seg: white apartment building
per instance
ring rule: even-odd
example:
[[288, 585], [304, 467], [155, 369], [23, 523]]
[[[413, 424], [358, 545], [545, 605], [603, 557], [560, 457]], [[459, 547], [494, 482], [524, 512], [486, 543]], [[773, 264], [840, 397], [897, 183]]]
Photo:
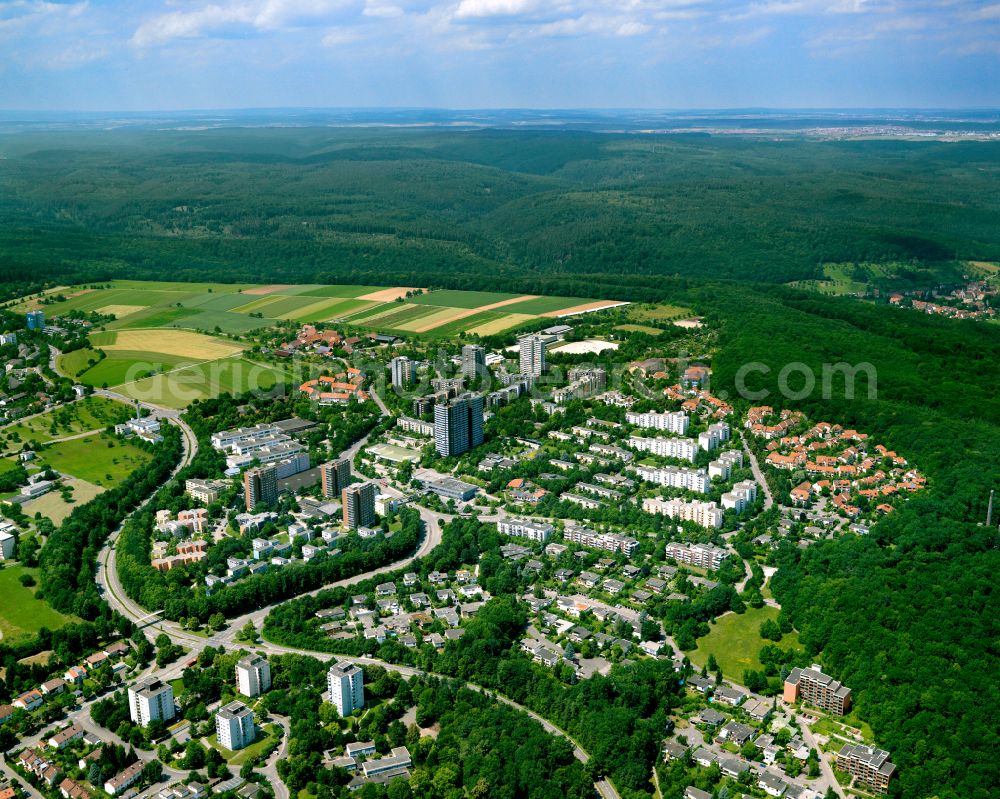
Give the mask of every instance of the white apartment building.
[[739, 450], [729, 450], [720, 454], [718, 459], [710, 462], [708, 469], [709, 478], [718, 478], [724, 480], [728, 480], [734, 468], [741, 468], [743, 465], [743, 453]]
[[611, 552], [619, 552], [630, 557], [639, 547], [639, 542], [633, 538], [613, 533], [601, 533], [585, 527], [576, 525], [567, 525], [564, 530], [563, 536], [565, 540], [585, 546], [605, 550]]
[[689, 502], [679, 499], [666, 499], [662, 498], [648, 498], [643, 501], [643, 510], [648, 513], [661, 515], [683, 521], [691, 521], [701, 526], [713, 529], [721, 527], [723, 520], [723, 510], [716, 503], [708, 501], [695, 501]]
[[695, 462], [700, 449], [699, 443], [690, 438], [680, 438], [648, 437], [630, 436], [629, 441], [629, 446], [641, 452], [647, 452], [664, 457], [670, 457]]
[[666, 546], [666, 556], [687, 564], [716, 570], [728, 556], [729, 551], [711, 544], [694, 544], [671, 542]]
[[216, 714], [216, 727], [217, 739], [220, 745], [232, 751], [241, 749], [253, 742], [256, 736], [253, 711], [240, 701], [233, 701], [221, 708]]
[[638, 476], [644, 480], [666, 487], [681, 488], [702, 493], [708, 493], [710, 489], [710, 477], [703, 469], [695, 469], [671, 466], [661, 468], [644, 466], [638, 466], [635, 470]]
[[127, 688], [131, 721], [145, 728], [153, 721], [170, 721], [175, 715], [174, 703], [172, 686], [156, 678], [148, 677]]
[[331, 703], [335, 706], [342, 717], [347, 717], [364, 705], [363, 674], [362, 670], [356, 665], [347, 661], [341, 661], [330, 668], [328, 674], [328, 689]]
[[265, 657], [258, 655], [251, 655], [241, 659], [236, 666], [236, 676], [239, 693], [252, 699], [269, 690], [271, 686], [271, 675], [269, 663]]
[[523, 336], [519, 339], [520, 373], [536, 377], [540, 376], [546, 369], [545, 349], [546, 343], [546, 338], [537, 334]]
[[554, 530], [551, 524], [524, 519], [508, 518], [502, 520], [497, 523], [498, 532], [505, 535], [523, 538], [533, 541], [544, 543], [548, 541]]
[[698, 443], [701, 448], [707, 450], [715, 449], [725, 442], [729, 440], [731, 436], [730, 426], [724, 422], [721, 422], [710, 425], [706, 432], [699, 434]]
[[627, 423], [641, 427], [667, 431], [680, 435], [686, 435], [690, 424], [690, 419], [688, 415], [680, 410], [673, 412], [647, 412], [643, 413], [633, 412], [626, 412], [626, 419]]
[[724, 494], [721, 496], [722, 507], [726, 509], [732, 509], [741, 514], [746, 508], [755, 502], [757, 494], [757, 484], [751, 480], [746, 480], [735, 484], [732, 491]]

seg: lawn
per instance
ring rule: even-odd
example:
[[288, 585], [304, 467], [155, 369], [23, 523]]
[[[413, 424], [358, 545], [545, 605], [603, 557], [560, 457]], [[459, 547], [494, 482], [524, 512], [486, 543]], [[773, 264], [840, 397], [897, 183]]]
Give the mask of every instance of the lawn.
[[[697, 640], [698, 648], [685, 653], [698, 668], [706, 664], [710, 653], [714, 655], [725, 677], [741, 683], [744, 670], [759, 670], [763, 667], [758, 659], [759, 650], [769, 642], [759, 636], [759, 627], [767, 619], [776, 619], [779, 611], [770, 605], [757, 609], [749, 609], [743, 614], [729, 613], [717, 619], [709, 634]], [[776, 645], [785, 649], [798, 647], [798, 635], [794, 632], [786, 635]]]
[[22, 511], [31, 518], [37, 513], [49, 519], [56, 525], [60, 525], [72, 512], [75, 508], [88, 502], [104, 491], [101, 487], [74, 477], [65, 480], [64, 484], [73, 488], [70, 503], [64, 500], [60, 491], [55, 490], [22, 504]]
[[8, 565], [0, 570], [0, 593], [4, 598], [0, 606], [0, 630], [4, 643], [10, 643], [32, 637], [43, 627], [53, 631], [76, 619], [56, 611], [44, 601], [35, 598], [36, 586], [28, 588], [21, 585], [20, 576], [28, 574], [38, 580], [38, 569]]
[[628, 318], [635, 321], [660, 321], [678, 319], [690, 316], [693, 311], [689, 308], [663, 303], [655, 305], [633, 305], [628, 312]]
[[157, 354], [139, 351], [116, 350], [108, 353], [106, 358], [76, 376], [80, 382], [97, 387], [107, 386], [111, 387], [141, 379], [152, 373], [169, 371], [183, 364], [190, 364], [194, 359], [177, 355]]
[[626, 332], [639, 332], [654, 336], [662, 335], [663, 329], [638, 324], [623, 324], [614, 327], [614, 329]]
[[194, 400], [214, 397], [226, 392], [239, 393], [254, 390], [268, 390], [284, 378], [283, 373], [278, 369], [237, 357], [233, 357], [188, 366], [171, 372], [140, 380], [121, 386], [119, 390], [127, 396], [171, 408], [184, 408]]
[[234, 751], [229, 750], [220, 745], [215, 735], [209, 736], [203, 739], [210, 746], [220, 752], [227, 761], [229, 765], [238, 767], [247, 761], [256, 757], [271, 745], [281, 734], [281, 726], [274, 724], [270, 724], [258, 729], [258, 740], [242, 749]]
[[135, 470], [151, 460], [151, 454], [129, 443], [124, 443], [103, 433], [87, 437], [51, 444], [38, 453], [37, 461], [62, 473], [68, 474], [105, 489], [116, 486]]
[[132, 409], [124, 404], [107, 398], [90, 396], [49, 411], [41, 415], [15, 424], [3, 431], [8, 434], [16, 433], [22, 441], [37, 441], [43, 443], [55, 438], [60, 438], [80, 433], [104, 428], [108, 425], [122, 422], [132, 414]]

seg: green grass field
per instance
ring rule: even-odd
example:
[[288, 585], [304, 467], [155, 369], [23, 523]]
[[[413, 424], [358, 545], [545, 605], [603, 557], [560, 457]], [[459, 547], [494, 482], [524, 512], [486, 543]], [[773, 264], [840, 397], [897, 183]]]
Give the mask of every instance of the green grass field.
[[[686, 652], [692, 663], [699, 667], [706, 665], [710, 653], [714, 655], [725, 677], [740, 682], [745, 669], [758, 670], [762, 668], [758, 656], [760, 649], [769, 642], [759, 636], [759, 627], [767, 619], [777, 619], [779, 610], [769, 605], [759, 609], [749, 609], [743, 614], [729, 613], [716, 621], [708, 635], [697, 640], [697, 649]], [[793, 632], [785, 635], [777, 645], [784, 649], [798, 648], [798, 634]]]
[[358, 285], [329, 285], [327, 286], [322, 286], [299, 292], [299, 296], [321, 297], [340, 298], [356, 298], [366, 294], [378, 291], [385, 287]]
[[[4, 430], [6, 434], [16, 433], [22, 441], [37, 441], [43, 443], [51, 440], [93, 430], [103, 429], [108, 425], [122, 422], [131, 415], [132, 409], [122, 403], [109, 399], [91, 396], [52, 410], [31, 419], [20, 422]], [[9, 447], [19, 449], [20, 445]]]
[[92, 436], [51, 444], [38, 454], [37, 459], [39, 463], [103, 488], [111, 488], [122, 482], [131, 472], [150, 461], [152, 456], [145, 451], [131, 444], [121, 442], [104, 434], [96, 434]]
[[598, 301], [594, 299], [582, 298], [552, 297], [544, 296], [511, 304], [503, 307], [503, 312], [539, 315], [555, 312]]
[[171, 408], [182, 409], [197, 399], [204, 399], [228, 392], [241, 393], [252, 390], [268, 390], [283, 378], [283, 373], [278, 369], [249, 361], [238, 356], [194, 365], [121, 386], [118, 390], [127, 396], [146, 401], [150, 401]]
[[76, 619], [57, 612], [44, 601], [34, 597], [38, 585], [28, 588], [21, 585], [20, 577], [26, 573], [38, 580], [38, 569], [31, 569], [21, 566], [6, 565], [0, 572], [0, 596], [4, 597], [0, 605], [0, 631], [3, 635], [3, 643], [13, 643], [32, 637], [43, 627], [53, 631]]
[[188, 357], [154, 353], [120, 350], [107, 353], [107, 357], [101, 360], [95, 365], [76, 375], [81, 382], [95, 387], [114, 386], [145, 378], [151, 373], [167, 372], [183, 365], [195, 363], [195, 359]]
[[62, 491], [51, 491], [38, 498], [22, 504], [22, 510], [27, 516], [32, 517], [37, 513], [51, 520], [54, 524], [59, 525], [70, 515], [75, 508], [88, 502], [93, 499], [105, 490], [101, 487], [75, 477], [65, 479], [64, 484], [71, 487], [70, 501], [63, 500]]
[[19, 462], [12, 458], [0, 458], [0, 476], [15, 469], [16, 469]]
[[635, 305], [628, 308], [627, 317], [632, 320], [640, 322], [645, 321], [660, 321], [684, 318], [693, 314], [691, 308], [664, 303], [653, 305]]
[[614, 329], [626, 332], [639, 332], [654, 336], [660, 335], [663, 331], [662, 329], [638, 324], [623, 324], [615, 327]]
[[451, 290], [438, 290], [412, 297], [407, 302], [462, 309], [472, 309], [506, 300], [514, 299], [521, 295], [498, 292], [486, 292]]

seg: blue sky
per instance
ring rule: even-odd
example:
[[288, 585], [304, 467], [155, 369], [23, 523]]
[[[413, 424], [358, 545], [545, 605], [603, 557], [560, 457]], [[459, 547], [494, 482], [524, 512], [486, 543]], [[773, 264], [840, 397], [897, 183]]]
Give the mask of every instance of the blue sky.
[[309, 106], [313, 107], [586, 108], [880, 107], [1000, 107], [1000, 2], [993, 0], [433, 0], [0, 0], [0, 109], [153, 110]]

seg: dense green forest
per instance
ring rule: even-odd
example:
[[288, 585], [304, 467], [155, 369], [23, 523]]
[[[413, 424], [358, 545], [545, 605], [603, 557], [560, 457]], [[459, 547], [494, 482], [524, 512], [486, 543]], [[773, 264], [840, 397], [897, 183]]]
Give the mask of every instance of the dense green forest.
[[0, 143], [0, 279], [122, 277], [307, 282], [363, 282], [484, 288], [483, 275], [496, 287], [587, 295], [591, 281], [621, 274], [779, 281], [820, 277], [823, 262], [907, 262], [945, 266], [955, 259], [1000, 260], [999, 146], [993, 143], [772, 141], [738, 137], [619, 135], [561, 131], [409, 131], [308, 129], [62, 132], [7, 136]]

